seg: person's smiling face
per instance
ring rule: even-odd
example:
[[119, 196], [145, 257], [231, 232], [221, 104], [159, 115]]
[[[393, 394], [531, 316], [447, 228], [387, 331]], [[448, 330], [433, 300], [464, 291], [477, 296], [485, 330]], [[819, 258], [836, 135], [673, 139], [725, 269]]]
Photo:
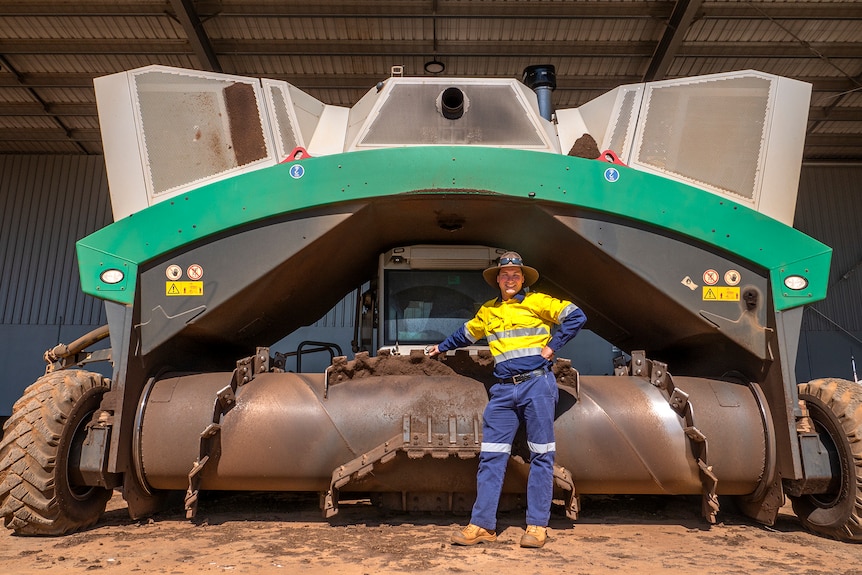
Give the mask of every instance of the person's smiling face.
[[504, 301], [509, 299], [522, 290], [524, 281], [524, 277], [519, 266], [507, 266], [500, 269], [497, 278], [497, 282], [500, 288], [502, 297]]

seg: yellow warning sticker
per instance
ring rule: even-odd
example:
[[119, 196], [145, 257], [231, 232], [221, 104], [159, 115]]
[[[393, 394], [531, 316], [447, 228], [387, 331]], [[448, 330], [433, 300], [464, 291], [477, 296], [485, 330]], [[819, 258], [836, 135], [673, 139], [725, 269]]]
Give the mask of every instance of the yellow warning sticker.
[[[703, 286], [703, 301], [740, 301], [740, 287], [708, 286]], [[185, 282], [189, 284], [193, 282]]]
[[204, 283], [201, 281], [168, 281], [166, 284], [166, 296], [202, 296]]

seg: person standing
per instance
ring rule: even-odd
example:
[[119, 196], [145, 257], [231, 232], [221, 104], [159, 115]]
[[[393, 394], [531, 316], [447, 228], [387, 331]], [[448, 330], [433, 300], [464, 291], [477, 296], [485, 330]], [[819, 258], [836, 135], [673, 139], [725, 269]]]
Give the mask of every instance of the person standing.
[[505, 473], [514, 437], [521, 423], [525, 423], [530, 457], [530, 467], [527, 489], [527, 528], [520, 542], [521, 547], [539, 548], [545, 544], [552, 501], [555, 454], [554, 420], [559, 391], [551, 368], [555, 352], [577, 335], [586, 320], [585, 314], [574, 303], [525, 290], [539, 279], [537, 269], [525, 265], [518, 252], [505, 252], [496, 265], [484, 270], [483, 276], [487, 283], [500, 289], [500, 297], [483, 304], [474, 317], [446, 339], [428, 350], [432, 357], [486, 338], [495, 363], [494, 374], [496, 381], [491, 387], [489, 401], [483, 413], [483, 432], [477, 477], [477, 495], [469, 524], [452, 535], [453, 544], [467, 545], [496, 541], [496, 516]]

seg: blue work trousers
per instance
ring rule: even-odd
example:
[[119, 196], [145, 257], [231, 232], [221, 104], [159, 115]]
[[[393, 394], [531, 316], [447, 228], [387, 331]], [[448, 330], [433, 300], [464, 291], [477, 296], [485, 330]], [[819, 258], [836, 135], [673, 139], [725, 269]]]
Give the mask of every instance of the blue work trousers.
[[531, 456], [527, 490], [527, 525], [547, 526], [552, 502], [555, 455], [554, 418], [559, 394], [555, 377], [552, 373], [546, 372], [518, 384], [498, 383], [490, 388], [490, 398], [483, 415], [483, 433], [477, 478], [477, 497], [472, 510], [471, 523], [489, 530], [495, 530], [497, 511], [506, 469], [511, 452], [513, 440], [521, 422], [525, 423], [529, 450]]

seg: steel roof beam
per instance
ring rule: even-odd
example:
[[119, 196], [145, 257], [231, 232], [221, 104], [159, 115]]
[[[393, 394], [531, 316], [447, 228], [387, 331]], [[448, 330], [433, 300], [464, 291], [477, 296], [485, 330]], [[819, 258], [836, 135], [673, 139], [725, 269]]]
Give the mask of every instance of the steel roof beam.
[[206, 33], [201, 20], [196, 11], [192, 0], [171, 0], [171, 4], [181, 24], [202, 68], [209, 71], [221, 73], [222, 69], [209, 38]]
[[704, 0], [678, 0], [667, 22], [664, 33], [656, 48], [651, 60], [643, 77], [643, 81], [647, 82], [664, 79], [684, 39]]

